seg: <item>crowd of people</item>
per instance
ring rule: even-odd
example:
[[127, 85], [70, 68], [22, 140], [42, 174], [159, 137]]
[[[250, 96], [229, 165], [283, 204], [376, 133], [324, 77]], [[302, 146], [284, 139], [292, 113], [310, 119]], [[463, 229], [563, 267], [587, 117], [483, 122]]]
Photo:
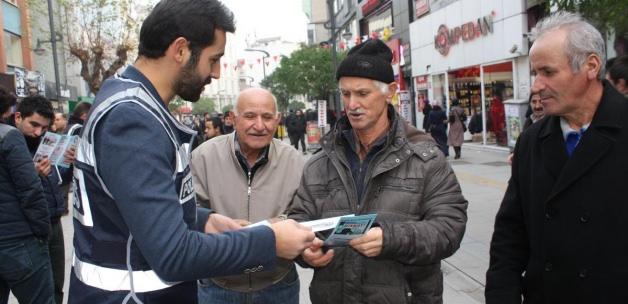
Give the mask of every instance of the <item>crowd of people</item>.
[[[274, 94], [263, 88], [249, 88], [239, 93], [233, 110], [220, 115], [206, 114], [187, 125], [178, 121], [166, 108], [176, 94], [186, 100], [197, 101], [205, 85], [220, 77], [220, 63], [228, 33], [235, 31], [233, 14], [217, 0], [162, 0], [154, 8], [141, 26], [138, 59], [119, 74], [105, 81], [92, 104], [78, 104], [70, 117], [54, 112], [50, 101], [41, 96], [29, 96], [17, 103], [14, 95], [0, 87], [0, 231], [0, 303], [7, 303], [10, 290], [21, 303], [62, 303], [65, 262], [64, 241], [60, 217], [68, 212], [68, 192], [72, 195], [74, 237], [67, 303], [299, 303], [300, 280], [294, 264], [315, 270], [310, 287], [311, 303], [443, 303], [442, 260], [457, 252], [467, 224], [467, 202], [447, 158], [450, 145], [459, 159], [468, 117], [455, 99], [448, 113], [437, 103], [429, 107], [425, 126], [429, 133], [418, 130], [401, 117], [391, 104], [397, 89], [391, 64], [393, 53], [382, 40], [368, 40], [352, 48], [338, 66], [335, 74], [346, 112], [321, 139], [321, 149], [306, 161], [299, 151], [299, 142], [305, 154], [306, 114], [296, 110], [282, 120]], [[531, 68], [535, 76], [529, 101], [530, 112], [512, 158], [512, 175], [495, 221], [485, 293], [487, 303], [616, 303], [628, 301], [622, 287], [628, 273], [623, 267], [628, 248], [622, 233], [628, 211], [620, 195], [626, 176], [628, 145], [628, 114], [626, 57], [617, 57], [604, 74], [604, 41], [599, 32], [576, 14], [558, 12], [540, 21], [532, 33]], [[353, 214], [376, 214], [373, 226], [343, 247], [325, 244], [327, 234], [313, 231], [307, 222]], [[79, 136], [78, 147], [68, 149], [63, 156], [69, 168], [52, 164], [50, 159], [32, 160], [46, 131]], [[274, 137], [281, 122], [287, 126], [290, 145]], [[492, 104], [500, 106], [503, 92], [497, 89]]]

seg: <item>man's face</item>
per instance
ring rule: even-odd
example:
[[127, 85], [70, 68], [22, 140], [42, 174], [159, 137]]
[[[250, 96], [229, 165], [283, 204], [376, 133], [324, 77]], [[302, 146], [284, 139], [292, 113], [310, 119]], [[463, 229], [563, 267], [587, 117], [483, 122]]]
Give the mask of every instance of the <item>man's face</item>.
[[388, 94], [383, 94], [371, 79], [355, 77], [342, 77], [339, 82], [340, 90], [345, 106], [345, 110], [352, 127], [357, 131], [367, 131], [374, 127], [379, 121], [387, 119], [387, 102], [395, 92], [396, 88], [390, 84]]
[[304, 114], [299, 110], [296, 111], [296, 116], [301, 116]]
[[226, 115], [228, 116], [224, 116], [224, 122], [225, 126], [233, 126], [233, 119], [231, 115]]
[[62, 116], [64, 115], [60, 113], [56, 113], [55, 116], [54, 122], [55, 130], [60, 131], [62, 131], [66, 128], [67, 124], [67, 120]]
[[224, 53], [226, 41], [226, 35], [225, 31], [217, 29], [215, 32], [215, 38], [214, 43], [202, 50], [196, 63], [190, 58], [186, 64], [181, 70], [174, 85], [174, 92], [183, 99], [188, 101], [195, 102], [199, 100], [200, 96], [203, 91], [205, 86], [211, 83], [211, 79], [218, 79], [220, 76], [220, 59]]
[[238, 102], [237, 114], [234, 121], [234, 126], [237, 133], [240, 145], [245, 149], [250, 150], [260, 150], [269, 145], [272, 140], [275, 131], [278, 125], [279, 120], [277, 115], [274, 101], [271, 95], [263, 91], [243, 93]]
[[36, 113], [30, 116], [26, 117], [22, 117], [21, 112], [15, 112], [15, 119], [16, 127], [27, 137], [34, 138], [38, 138], [44, 134], [48, 129], [50, 124], [50, 120]]
[[207, 139], [209, 139], [217, 136], [221, 134], [219, 134], [219, 129], [214, 127], [212, 122], [211, 120], [207, 120], [205, 126], [206, 124], [205, 132]]
[[566, 32], [563, 30], [555, 30], [545, 34], [535, 41], [530, 52], [531, 72], [536, 75], [532, 88], [532, 94], [539, 94], [544, 108], [545, 114], [552, 115], [563, 116], [578, 109], [582, 96], [584, 96], [591, 82], [591, 76], [592, 72], [582, 66], [579, 72], [574, 72], [567, 56], [565, 53], [564, 47], [566, 40]]
[[535, 116], [539, 117], [543, 115], [544, 113], [543, 104], [542, 104], [540, 95], [536, 94], [533, 94], [531, 99], [530, 101], [530, 105], [532, 109]]

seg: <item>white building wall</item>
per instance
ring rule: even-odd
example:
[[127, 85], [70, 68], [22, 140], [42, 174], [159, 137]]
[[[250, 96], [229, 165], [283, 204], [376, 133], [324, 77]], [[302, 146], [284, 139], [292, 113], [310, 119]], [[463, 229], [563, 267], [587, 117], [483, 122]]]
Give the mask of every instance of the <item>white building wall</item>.
[[[487, 0], [483, 1], [471, 0], [462, 0], [429, 14], [417, 20], [410, 25], [412, 64], [413, 76], [437, 73], [464, 67], [506, 60], [527, 54], [527, 39], [523, 37], [525, 24], [527, 23], [523, 0]], [[450, 29], [468, 22], [473, 22], [482, 17], [490, 14], [495, 11], [493, 18], [493, 32], [470, 41], [462, 41], [451, 46], [448, 56], [443, 56], [435, 49], [434, 41], [438, 27], [442, 24], [447, 25]], [[513, 52], [509, 51], [515, 46], [517, 50]]]

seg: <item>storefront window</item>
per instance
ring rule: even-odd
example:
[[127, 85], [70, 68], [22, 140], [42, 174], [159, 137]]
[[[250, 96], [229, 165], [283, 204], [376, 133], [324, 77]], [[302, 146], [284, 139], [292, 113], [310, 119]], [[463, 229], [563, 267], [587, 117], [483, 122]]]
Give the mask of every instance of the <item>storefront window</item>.
[[449, 73], [449, 99], [450, 106], [452, 100], [457, 99], [460, 105], [464, 110], [467, 117], [471, 117], [473, 115], [481, 112], [481, 93], [480, 66], [474, 66], [472, 67], [456, 70]]
[[486, 124], [487, 128], [487, 143], [492, 144], [496, 144], [499, 146], [506, 146], [507, 142], [506, 121], [504, 105], [504, 101], [513, 98], [513, 66], [511, 61], [502, 63], [483, 66], [483, 81], [485, 93]]

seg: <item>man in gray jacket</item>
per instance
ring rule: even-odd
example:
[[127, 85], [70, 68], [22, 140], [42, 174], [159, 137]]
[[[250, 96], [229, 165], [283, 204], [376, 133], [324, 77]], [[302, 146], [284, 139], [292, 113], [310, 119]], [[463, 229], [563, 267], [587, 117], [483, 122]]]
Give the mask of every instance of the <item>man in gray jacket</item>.
[[[234, 124], [235, 132], [214, 138], [202, 144], [192, 152], [191, 168], [198, 202], [203, 206], [233, 218], [244, 226], [257, 222], [283, 216], [298, 187], [304, 164], [303, 156], [290, 146], [273, 138], [279, 122], [279, 117], [275, 98], [267, 89], [251, 88], [241, 92], [237, 99]], [[265, 303], [297, 304], [299, 300], [299, 282], [293, 261], [279, 259], [275, 270], [201, 280], [199, 288], [199, 303]]]
[[378, 214], [374, 226], [361, 237], [350, 241], [349, 246], [330, 249], [314, 245], [305, 251], [298, 262], [305, 267], [313, 267], [315, 272], [310, 288], [311, 303], [442, 303], [443, 281], [440, 265], [441, 260], [450, 256], [458, 249], [465, 230], [467, 202], [464, 198], [454, 173], [432, 139], [405, 122], [389, 103], [397, 90], [391, 66], [392, 53], [389, 48], [380, 40], [370, 40], [353, 48], [337, 69], [337, 77], [347, 116], [339, 120], [335, 128], [322, 139], [322, 152], [314, 155], [306, 164], [300, 186], [288, 216], [298, 221], [319, 219], [349, 214]]

